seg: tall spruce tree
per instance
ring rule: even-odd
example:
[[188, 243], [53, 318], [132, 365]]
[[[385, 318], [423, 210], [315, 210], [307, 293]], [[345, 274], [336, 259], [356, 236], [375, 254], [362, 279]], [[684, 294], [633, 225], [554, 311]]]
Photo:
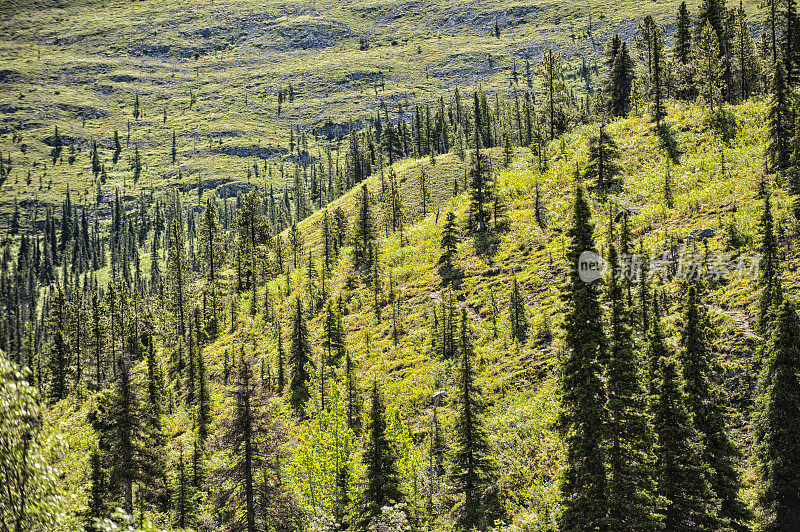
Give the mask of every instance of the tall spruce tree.
[[309, 384], [311, 377], [310, 371], [314, 365], [309, 339], [309, 335], [301, 299], [296, 297], [292, 318], [292, 332], [289, 356], [289, 363], [291, 368], [290, 385], [290, 403], [298, 416], [303, 417], [305, 404], [311, 396], [309, 388]]
[[470, 188], [469, 193], [470, 198], [468, 224], [470, 230], [481, 235], [485, 234], [489, 226], [490, 216], [490, 206], [492, 199], [493, 186], [489, 166], [488, 156], [482, 151], [481, 124], [476, 118], [475, 129], [475, 149], [472, 154], [468, 171]]
[[759, 482], [758, 500], [763, 516], [763, 531], [780, 532], [800, 529], [800, 423], [800, 377], [800, 325], [794, 305], [789, 302], [784, 302], [777, 313], [773, 335], [768, 346], [766, 363], [759, 381], [760, 396], [757, 402], [757, 412], [754, 420], [755, 452]]
[[206, 326], [210, 339], [215, 339], [219, 329], [221, 306], [221, 288], [219, 280], [219, 270], [224, 262], [224, 249], [220, 224], [218, 210], [214, 201], [209, 197], [202, 215], [200, 226], [200, 255], [205, 264], [205, 282], [203, 288], [205, 297], [209, 300], [211, 312]]
[[374, 218], [372, 210], [372, 197], [365, 182], [361, 187], [360, 193], [358, 196], [358, 208], [353, 237], [353, 255], [354, 267], [361, 272], [369, 272], [371, 266], [374, 259], [373, 254], [374, 244], [376, 237], [376, 231]]
[[607, 87], [609, 111], [612, 116], [621, 117], [626, 116], [630, 112], [631, 104], [631, 91], [635, 75], [635, 65], [628, 51], [627, 43], [621, 41], [618, 51], [612, 54], [614, 57], [610, 67], [609, 76]]
[[179, 337], [185, 337], [187, 321], [186, 315], [188, 308], [190, 280], [185, 234], [180, 221], [177, 217], [171, 222], [169, 234], [169, 246], [167, 256], [166, 282], [168, 297], [166, 298], [175, 323], [175, 329]]
[[439, 262], [444, 264], [448, 270], [452, 268], [452, 259], [457, 250], [457, 246], [459, 241], [458, 228], [455, 215], [452, 211], [448, 211], [445, 223], [441, 236], [440, 245], [442, 252]]
[[709, 481], [715, 495], [720, 501], [719, 517], [725, 525], [737, 530], [747, 530], [746, 524], [750, 517], [748, 510], [739, 497], [741, 482], [734, 463], [740, 454], [727, 433], [724, 411], [724, 395], [718, 384], [717, 369], [718, 364], [711, 349], [709, 322], [705, 309], [700, 302], [696, 286], [690, 285], [688, 292], [681, 334], [681, 344], [683, 348], [679, 353], [685, 384], [688, 408], [693, 417], [695, 426], [700, 434], [703, 447], [702, 459], [710, 466]]
[[362, 505], [360, 518], [362, 529], [367, 529], [371, 521], [380, 515], [383, 507], [405, 502], [405, 497], [401, 489], [397, 461], [397, 452], [387, 433], [386, 413], [382, 395], [376, 381], [372, 385], [369, 432], [363, 458], [365, 465], [365, 474], [366, 480], [362, 497]]
[[621, 169], [618, 163], [619, 151], [616, 143], [612, 137], [605, 131], [605, 126], [601, 124], [599, 136], [589, 138], [589, 161], [585, 173], [585, 178], [596, 181], [594, 185], [601, 192], [607, 191], [615, 181], [617, 175], [620, 173]]
[[[616, 272], [612, 270], [608, 282], [608, 298], [610, 302], [610, 318], [609, 359], [606, 371], [607, 385], [608, 435], [608, 518], [605, 526], [614, 531], [644, 532], [661, 529], [657, 500], [654, 494], [656, 482], [654, 475], [655, 456], [653, 452], [654, 434], [648, 409], [648, 397], [643, 382], [638, 356], [635, 350], [630, 323], [630, 313]], [[616, 249], [612, 244], [609, 254], [609, 263], [613, 265], [619, 263]]]
[[564, 123], [564, 111], [563, 107], [566, 101], [566, 91], [563, 76], [561, 54], [554, 52], [552, 48], [548, 48], [541, 59], [539, 70], [542, 80], [542, 91], [544, 112], [549, 133], [549, 139], [553, 139], [563, 131]]
[[657, 361], [655, 391], [652, 406], [654, 430], [657, 438], [655, 471], [658, 481], [656, 494], [662, 499], [665, 530], [680, 532], [711, 532], [717, 530], [718, 523], [716, 519], [717, 503], [707, 479], [708, 467], [703, 458], [703, 446], [686, 405], [688, 399], [684, 389], [679, 365], [675, 359], [662, 357]]
[[509, 300], [509, 321], [511, 329], [511, 335], [517, 342], [524, 343], [527, 338], [528, 332], [528, 320], [526, 314], [526, 305], [520, 289], [518, 280], [515, 275], [512, 284], [512, 288]]
[[456, 421], [455, 436], [456, 449], [451, 477], [455, 492], [460, 498], [454, 509], [457, 530], [471, 531], [475, 529], [485, 531], [499, 515], [499, 506], [492, 496], [492, 488], [497, 479], [496, 467], [492, 461], [486, 432], [483, 425], [486, 408], [480, 389], [474, 382], [473, 353], [471, 334], [466, 310], [462, 308], [461, 319], [460, 340], [461, 356], [459, 378], [458, 416]]
[[567, 309], [564, 323], [566, 351], [561, 363], [560, 392], [562, 407], [559, 423], [566, 446], [564, 473], [561, 482], [562, 510], [558, 519], [560, 530], [566, 532], [592, 530], [604, 530], [608, 509], [604, 444], [607, 415], [605, 410], [606, 396], [601, 362], [606, 358], [606, 341], [602, 325], [598, 280], [591, 283], [584, 282], [579, 275], [579, 257], [583, 252], [595, 249], [590, 209], [581, 186], [577, 184], [572, 223], [567, 235], [570, 240], [567, 255], [569, 268], [567, 280], [562, 290], [562, 297]]
[[703, 99], [713, 110], [720, 100], [721, 94], [721, 77], [723, 73], [723, 65], [720, 52], [720, 42], [717, 34], [710, 22], [706, 21], [702, 27], [694, 53], [694, 62], [697, 68], [697, 81], [699, 90]]
[[759, 314], [758, 325], [759, 333], [763, 336], [767, 336], [772, 318], [783, 300], [780, 274], [778, 252], [778, 243], [774, 231], [774, 223], [771, 206], [771, 199], [768, 193], [764, 200], [764, 206], [760, 222], [760, 252], [763, 265], [760, 269], [759, 283], [762, 287], [758, 303]]
[[674, 39], [673, 55], [675, 60], [685, 65], [689, 62], [692, 45], [691, 27], [692, 21], [685, 1], [683, 1], [679, 7], [676, 18], [676, 27]]
[[661, 314], [658, 294], [654, 292], [651, 305], [652, 311], [650, 318], [650, 325], [647, 335], [647, 343], [645, 356], [646, 360], [648, 381], [648, 392], [653, 398], [657, 393], [657, 381], [659, 362], [662, 358], [668, 358], [670, 355], [664, 337], [663, 326], [661, 322]]
[[772, 81], [772, 94], [768, 116], [768, 143], [766, 149], [766, 160], [767, 170], [771, 172], [782, 172], [788, 168], [791, 160], [791, 141], [794, 131], [794, 120], [790, 100], [790, 92], [787, 85], [786, 72], [783, 62], [779, 59], [775, 66]]

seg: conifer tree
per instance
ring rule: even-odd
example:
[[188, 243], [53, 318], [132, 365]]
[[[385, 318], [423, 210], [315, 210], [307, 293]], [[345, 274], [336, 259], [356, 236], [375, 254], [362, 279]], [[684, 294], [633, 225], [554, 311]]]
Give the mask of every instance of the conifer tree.
[[622, 42], [619, 47], [618, 51], [612, 52], [614, 57], [610, 68], [608, 84], [607, 90], [609, 95], [609, 110], [611, 115], [619, 117], [627, 116], [631, 107], [631, 92], [633, 81], [635, 77], [635, 65], [628, 51], [627, 43]]
[[211, 412], [210, 397], [207, 380], [207, 375], [204, 357], [202, 350], [198, 350], [197, 361], [197, 378], [198, 382], [197, 405], [197, 418], [198, 436], [201, 442], [205, 442], [208, 435], [208, 430], [211, 423]]
[[528, 330], [528, 322], [526, 314], [526, 307], [525, 302], [522, 296], [518, 281], [515, 275], [513, 279], [512, 288], [509, 300], [509, 321], [511, 329], [511, 335], [518, 343], [524, 343], [527, 338]]
[[400, 488], [400, 482], [397, 464], [397, 453], [387, 433], [387, 428], [385, 408], [381, 393], [376, 382], [372, 386], [371, 396], [370, 419], [368, 438], [363, 458], [366, 469], [365, 474], [366, 480], [362, 497], [361, 522], [363, 527], [368, 526], [371, 520], [379, 516], [383, 507], [405, 502], [405, 497]]
[[224, 261], [224, 249], [222, 243], [222, 237], [218, 211], [215, 203], [209, 197], [202, 215], [200, 226], [200, 255], [205, 264], [205, 275], [204, 293], [210, 301], [211, 311], [206, 328], [211, 339], [215, 339], [219, 329], [221, 299], [221, 290], [218, 272]]
[[278, 320], [276, 333], [277, 343], [277, 350], [276, 354], [277, 358], [277, 389], [279, 394], [282, 394], [285, 386], [285, 371], [284, 367], [285, 353], [283, 345], [282, 328], [280, 319]]
[[783, 61], [779, 60], [775, 65], [772, 81], [772, 95], [768, 117], [768, 132], [769, 136], [766, 155], [767, 170], [771, 172], [782, 172], [789, 167], [791, 152], [790, 142], [794, 133], [793, 118], [786, 78], [786, 72]]
[[70, 355], [71, 350], [66, 328], [67, 324], [67, 303], [62, 288], [58, 285], [52, 300], [50, 314], [48, 322], [48, 328], [51, 332], [50, 345], [50, 397], [53, 402], [66, 398], [68, 391], [68, 380], [71, 374]]
[[589, 162], [585, 174], [586, 179], [591, 179], [595, 181], [596, 188], [600, 191], [607, 191], [610, 186], [614, 183], [616, 177], [621, 170], [617, 162], [619, 155], [617, 144], [605, 131], [605, 126], [601, 124], [599, 136], [590, 138], [589, 143]]
[[683, 1], [679, 7], [676, 19], [676, 27], [674, 40], [673, 55], [677, 61], [684, 65], [690, 61], [690, 56], [692, 45], [691, 29], [692, 21], [685, 1]]
[[659, 362], [663, 358], [669, 358], [671, 355], [665, 342], [658, 294], [654, 292], [652, 300], [652, 313], [650, 317], [650, 324], [647, 334], [647, 342], [645, 355], [647, 371], [647, 391], [651, 397], [655, 397], [657, 393]]
[[560, 53], [555, 53], [551, 47], [544, 54], [539, 66], [539, 71], [542, 78], [542, 93], [544, 100], [543, 104], [549, 129], [549, 139], [553, 139], [562, 132], [563, 122], [561, 118], [564, 112], [563, 107], [566, 97]]
[[456, 493], [464, 496], [454, 508], [457, 529], [467, 531], [475, 529], [484, 531], [498, 517], [499, 509], [491, 494], [492, 487], [497, 477], [496, 468], [491, 459], [487, 436], [483, 425], [486, 408], [480, 389], [474, 382], [472, 339], [466, 310], [462, 308], [460, 337], [461, 357], [458, 385], [459, 386], [458, 411], [455, 440], [456, 448], [451, 479]]
[[91, 161], [92, 167], [92, 171], [96, 180], [101, 170], [101, 165], [97, 148], [97, 144], [96, 140], [93, 140], [92, 143]]
[[666, 116], [666, 112], [664, 108], [665, 90], [665, 78], [664, 74], [665, 66], [665, 61], [663, 47], [663, 30], [657, 26], [653, 36], [652, 51], [652, 99], [653, 103], [652, 116], [652, 120], [656, 123], [656, 127], [660, 129], [662, 119]]
[[665, 530], [680, 532], [709, 532], [717, 530], [715, 516], [718, 505], [707, 479], [707, 466], [702, 457], [703, 447], [698, 433], [693, 424], [691, 415], [686, 407], [687, 401], [679, 366], [675, 359], [662, 357], [657, 362], [655, 392], [652, 407], [654, 428], [657, 439], [656, 458], [657, 495], [662, 498]]
[[131, 363], [126, 356], [118, 360], [117, 382], [113, 392], [106, 396], [103, 409], [105, 416], [100, 425], [101, 439], [101, 448], [108, 449], [106, 463], [110, 464], [109, 483], [115, 493], [121, 494], [124, 508], [128, 514], [133, 515], [133, 484], [146, 483], [149, 479], [152, 465], [158, 461], [149, 452], [139, 398], [135, 392], [131, 378]]
[[262, 201], [256, 189], [242, 196], [237, 223], [238, 251], [247, 261], [246, 279], [251, 292], [251, 314], [255, 315], [257, 307], [257, 276], [261, 259], [264, 242], [264, 236], [266, 229], [266, 223], [264, 215]]
[[309, 372], [314, 366], [309, 340], [309, 336], [302, 302], [298, 296], [295, 302], [292, 320], [292, 332], [289, 356], [289, 363], [291, 367], [290, 388], [290, 403], [297, 415], [303, 418], [305, 404], [310, 397], [309, 382], [311, 377]]
[[481, 152], [482, 143], [479, 123], [476, 119], [475, 132], [475, 149], [472, 155], [468, 172], [470, 181], [469, 229], [482, 235], [487, 231], [490, 218], [489, 206], [492, 199], [493, 185], [489, 169], [487, 156]]
[[376, 236], [375, 224], [372, 209], [372, 198], [366, 184], [363, 184], [358, 198], [358, 211], [354, 229], [353, 242], [353, 253], [354, 267], [363, 272], [368, 272], [375, 258], [373, 255], [374, 243]]
[[735, 11], [734, 46], [734, 59], [738, 76], [739, 100], [744, 101], [759, 90], [761, 75], [761, 65], [757, 53], [744, 8], [741, 4]]
[[[326, 364], [335, 366], [339, 365], [345, 353], [344, 334], [344, 330], [342, 325], [341, 312], [340, 308], [336, 308], [332, 302], [328, 301], [326, 304], [323, 327], [324, 331], [324, 336], [322, 345], [326, 355]], [[338, 306], [341, 307], [341, 299]]]
[[459, 241], [458, 230], [455, 215], [452, 211], [449, 211], [446, 216], [445, 224], [441, 235], [440, 246], [442, 250], [442, 254], [439, 260], [440, 263], [444, 263], [449, 271], [452, 267], [452, 259], [457, 250], [457, 245]]
[[87, 505], [86, 516], [86, 527], [87, 529], [94, 524], [95, 519], [99, 520], [104, 518], [106, 514], [106, 505], [104, 500], [107, 494], [107, 475], [102, 462], [100, 451], [98, 448], [93, 448], [90, 453], [89, 460], [91, 471], [91, 488]]
[[720, 81], [723, 73], [723, 65], [720, 56], [720, 44], [717, 32], [707, 20], [701, 30], [697, 44], [694, 50], [694, 57], [693, 61], [697, 67], [697, 81], [701, 96], [704, 100], [713, 110], [720, 99], [721, 93]]
[[[606, 525], [609, 530], [637, 532], [660, 529], [660, 519], [657, 513], [657, 501], [654, 495], [655, 482], [654, 471], [655, 457], [653, 453], [654, 437], [650, 416], [647, 411], [648, 397], [644, 387], [632, 336], [629, 310], [616, 272], [612, 271], [608, 283], [608, 295], [610, 302], [610, 331], [609, 360], [606, 372], [607, 382], [608, 437], [609, 445], [607, 452], [608, 466], [608, 520]], [[617, 250], [612, 244], [609, 254], [609, 264], [618, 264]]]
[[590, 209], [581, 186], [577, 185], [572, 224], [567, 235], [570, 241], [567, 253], [569, 268], [568, 278], [561, 295], [568, 310], [565, 317], [565, 337], [566, 351], [561, 366], [560, 392], [562, 407], [559, 423], [566, 446], [566, 458], [564, 474], [561, 482], [562, 510], [559, 520], [560, 531], [566, 532], [592, 530], [603, 530], [608, 510], [604, 445], [606, 418], [604, 405], [606, 401], [602, 362], [606, 357], [606, 341], [602, 326], [598, 281], [586, 283], [579, 277], [579, 257], [583, 252], [595, 249]]
[[179, 220], [174, 218], [170, 226], [166, 278], [168, 296], [166, 300], [169, 304], [169, 308], [176, 322], [176, 330], [179, 337], [184, 337], [186, 332], [186, 312], [189, 298], [188, 294], [190, 281], [189, 276], [189, 268], [187, 256], [185, 234]]
[[286, 439], [285, 431], [279, 423], [267, 397], [257, 391], [252, 373], [252, 361], [242, 357], [238, 364], [238, 375], [236, 387], [230, 392], [236, 404], [230, 416], [218, 420], [218, 450], [230, 453], [231, 461], [213, 470], [214, 501], [216, 514], [227, 529], [245, 532], [255, 532], [263, 530], [270, 526], [278, 530], [295, 530], [300, 528], [297, 518], [298, 511], [277, 475], [276, 464], [284, 459], [280, 450]]
[[778, 532], [800, 529], [800, 426], [797, 421], [800, 417], [800, 380], [797, 373], [800, 368], [800, 325], [794, 305], [784, 301], [777, 314], [773, 334], [769, 342], [766, 363], [759, 381], [760, 396], [757, 402], [757, 411], [754, 422], [755, 443], [759, 482], [758, 502], [763, 512], [763, 530]]
[[760, 247], [761, 261], [759, 284], [763, 286], [759, 300], [758, 305], [759, 311], [758, 328], [760, 335], [767, 336], [773, 316], [782, 302], [783, 297], [781, 287], [777, 240], [774, 231], [774, 222], [772, 214], [770, 194], [767, 194], [764, 200], [764, 206], [760, 223], [761, 243]]
[[191, 493], [191, 488], [185, 466], [183, 448], [181, 448], [179, 454], [179, 458], [173, 484], [173, 504], [175, 516], [175, 523], [178, 527], [185, 528], [190, 524], [191, 518]]
[[720, 501], [719, 517], [729, 526], [737, 530], [745, 530], [749, 512], [739, 497], [740, 480], [734, 464], [739, 453], [727, 433], [724, 412], [724, 396], [716, 382], [716, 365], [709, 338], [709, 320], [699, 300], [696, 287], [692, 284], [689, 288], [681, 335], [681, 344], [683, 348], [679, 353], [685, 384], [688, 408], [693, 417], [695, 426], [700, 435], [703, 446], [702, 458], [710, 468], [709, 481], [713, 492]]

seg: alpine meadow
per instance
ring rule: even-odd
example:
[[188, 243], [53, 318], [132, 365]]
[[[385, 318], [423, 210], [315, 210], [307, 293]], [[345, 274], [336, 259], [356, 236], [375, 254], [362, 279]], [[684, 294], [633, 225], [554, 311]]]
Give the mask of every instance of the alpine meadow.
[[394, 0], [0, 0], [0, 532], [800, 532], [800, 17], [796, 0]]

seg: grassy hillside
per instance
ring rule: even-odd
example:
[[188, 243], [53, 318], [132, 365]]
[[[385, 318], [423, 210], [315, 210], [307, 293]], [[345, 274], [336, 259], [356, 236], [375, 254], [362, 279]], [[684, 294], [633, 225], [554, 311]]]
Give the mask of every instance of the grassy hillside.
[[[46, 204], [58, 204], [68, 185], [80, 203], [94, 204], [89, 147], [96, 140], [109, 177], [105, 190], [121, 187], [126, 197], [180, 185], [184, 192], [203, 180], [205, 188], [216, 189], [218, 179], [245, 181], [254, 163], [284, 159], [289, 125], [324, 135], [326, 122], [338, 125], [340, 132], [373, 116], [382, 103], [393, 113], [416, 103], [432, 102], [445, 90], [479, 84], [491, 91], [529, 90], [525, 61], [530, 61], [531, 89], [540, 90], [535, 68], [544, 50], [553, 45], [566, 57], [565, 80], [576, 100], [586, 92], [577, 70], [585, 58], [594, 78], [601, 76], [603, 44], [614, 32], [632, 40], [641, 17], [649, 13], [670, 30], [679, 1], [607, 3], [596, 0], [580, 2], [452, 2], [318, 1], [302, 6], [270, 0], [256, 4], [246, 0], [159, 1], [4, 2], [0, 9], [0, 24], [4, 37], [0, 45], [0, 114], [0, 153], [12, 156], [13, 171], [1, 186], [0, 213], [7, 221], [15, 200], [22, 204], [24, 220], [33, 218]], [[74, 145], [55, 168], [47, 159], [51, 148], [44, 143], [57, 125]], [[134, 145], [139, 147], [144, 166], [143, 179], [134, 187], [130, 168]], [[124, 146], [119, 162], [111, 163], [113, 131], [118, 130]], [[295, 98], [284, 103], [279, 117], [277, 91], [293, 86]], [[172, 131], [177, 134], [177, 161], [173, 165], [170, 155]], [[142, 115], [136, 121], [132, 115], [137, 92]], [[326, 145], [309, 139], [312, 157]], [[753, 15], [758, 2], [744, 3]], [[269, 181], [278, 182], [276, 167]], [[75, 163], [67, 163], [75, 148]], [[494, 35], [495, 20], [501, 36]]]
[[[437, 268], [443, 213], [451, 209], [463, 225], [468, 200], [463, 192], [453, 198], [450, 183], [463, 175], [463, 166], [455, 155], [438, 157], [433, 167], [429, 160], [398, 162], [393, 169], [404, 183], [405, 208], [418, 212], [413, 183], [422, 165], [435, 178], [439, 210], [408, 226], [402, 246], [398, 234], [380, 238], [382, 290], [376, 310], [372, 290], [352, 268], [345, 252], [327, 283], [333, 297], [342, 296], [346, 312], [347, 348], [356, 363], [362, 388], [379, 381], [391, 406], [408, 427], [414, 444], [411, 453], [415, 465], [403, 470], [407, 487], [424, 481], [424, 465], [430, 443], [431, 394], [438, 390], [456, 391], [456, 362], [438, 358], [431, 348], [433, 314], [451, 292], [458, 306], [467, 310], [475, 340], [479, 383], [489, 402], [488, 430], [501, 473], [500, 488], [516, 530], [537, 530], [555, 506], [563, 444], [553, 425], [559, 407], [556, 398], [557, 361], [563, 350], [559, 328], [563, 307], [558, 294], [565, 275], [564, 241], [575, 185], [575, 168], [585, 168], [588, 139], [598, 133], [596, 124], [577, 128], [549, 147], [556, 155], [543, 175], [528, 150], [518, 149], [509, 168], [496, 168], [495, 176], [508, 205], [509, 227], [492, 255], [476, 255], [473, 238], [464, 236], [455, 261], [456, 273], [444, 284]], [[798, 253], [791, 237], [794, 224], [782, 186], [763, 174], [764, 102], [751, 101], [731, 109], [736, 118], [736, 132], [729, 144], [719, 142], [708, 120], [708, 110], [696, 105], [671, 105], [667, 121], [675, 134], [681, 157], [675, 162], [668, 159], [647, 117], [635, 116], [608, 124], [607, 130], [620, 146], [623, 181], [622, 189], [606, 198], [591, 194], [596, 239], [605, 250], [609, 214], [628, 207], [633, 241], [646, 255], [660, 255], [673, 245], [683, 254], [727, 253], [734, 260], [755, 254], [759, 242], [758, 222], [764, 202], [756, 196], [762, 179], [774, 192], [774, 211], [781, 242], [786, 293], [796, 294]], [[749, 418], [753, 405], [753, 392], [760, 363], [755, 354], [759, 340], [754, 332], [757, 280], [749, 277], [705, 283], [705, 300], [715, 327], [715, 342], [731, 407], [729, 423], [745, 456], [741, 463], [748, 491], [753, 488]], [[240, 301], [240, 320], [236, 330], [225, 334], [205, 351], [213, 386], [214, 412], [221, 412], [226, 401], [221, 383], [225, 353], [250, 352], [275, 370], [276, 342], [274, 323], [265, 319], [262, 310], [250, 318], [247, 297]], [[531, 330], [527, 342], [515, 343], [509, 333], [507, 303], [513, 278], [521, 284]], [[283, 276], [268, 285], [278, 316], [287, 315], [293, 296], [307, 293], [307, 269], [293, 270], [288, 288]], [[676, 348], [685, 283], [678, 278], [660, 283], [665, 299], [669, 344]], [[166, 422], [173, 454], [192, 428], [191, 418], [178, 406]], [[83, 433], [85, 424], [67, 409], [54, 412], [68, 434]], [[315, 248], [321, 212], [302, 222], [308, 249]], [[388, 303], [390, 279], [399, 304], [399, 343], [393, 345], [392, 307]], [[309, 323], [314, 354], [322, 354], [322, 316]], [[537, 183], [546, 209], [546, 227], [538, 227], [533, 208]], [[447, 398], [439, 412], [444, 426], [452, 428], [454, 403]], [[691, 230], [713, 228], [717, 235], [702, 243], [687, 238]], [[356, 189], [329, 206], [352, 211]], [[68, 453], [64, 463], [85, 462], [82, 443]], [[668, 208], [664, 193], [664, 175], [670, 171], [674, 204]], [[287, 447], [293, 449], [304, 426], [298, 424]], [[379, 191], [380, 175], [372, 175], [367, 184]], [[86, 483], [70, 476], [69, 485]], [[301, 497], [301, 502], [309, 508], [312, 501]], [[340, 383], [343, 368], [336, 369]]]
[[[800, 284], [797, 226], [786, 176], [764, 172], [769, 102], [762, 94], [736, 105], [723, 104], [730, 123], [712, 120], [712, 110], [700, 103], [667, 99], [663, 130], [656, 132], [646, 97], [633, 90], [633, 111], [619, 120], [584, 112], [582, 101], [606, 79], [605, 44], [616, 32], [626, 41], [643, 76], [635, 42], [642, 17], [650, 13], [665, 30], [665, 49], [670, 50], [678, 0], [622, 1], [363, 0], [298, 2], [237, 0], [0, 0], [0, 157], [12, 170], [0, 182], [0, 243], [6, 245], [0, 290], [17, 296], [0, 322], [1, 347], [36, 368], [46, 406], [47, 460], [61, 472], [54, 481], [65, 493], [58, 530], [79, 530], [92, 499], [92, 452], [102, 457], [98, 479], [116, 466], [98, 427], [130, 351], [134, 354], [133, 395], [143, 402], [150, 383], [163, 385], [161, 417], [147, 420], [164, 452], [150, 462], [166, 468], [165, 476], [135, 481], [137, 519], [177, 527], [175, 508], [137, 499], [148, 489], [175, 498], [179, 464], [199, 448], [195, 517], [210, 530], [233, 524], [213, 499], [228, 488], [234, 445], [224, 439], [237, 405], [232, 367], [252, 359], [254, 380], [268, 398], [270, 463], [258, 473], [275, 476], [276, 494], [308, 524], [319, 506], [332, 515], [330, 439], [341, 423], [346, 367], [331, 364], [326, 382], [314, 368], [306, 417], [291, 406], [288, 391], [273, 394], [280, 340], [288, 355], [294, 301], [305, 302], [312, 357], [323, 359], [325, 315], [320, 299], [342, 304], [346, 351], [352, 358], [362, 417], [367, 418], [370, 387], [379, 385], [387, 403], [388, 436], [399, 453], [399, 477], [420, 530], [452, 531], [451, 512], [461, 498], [442, 474], [427, 509], [434, 414], [444, 432], [444, 471], [453, 462], [460, 360], [440, 357], [435, 347], [439, 324], [451, 302], [459, 321], [463, 311], [474, 344], [476, 379], [488, 406], [485, 428], [499, 477], [494, 487], [507, 515], [492, 531], [549, 532], [560, 509], [558, 482], [565, 466], [565, 441], [556, 424], [562, 409], [558, 391], [566, 347], [564, 326], [568, 238], [576, 187], [586, 189], [598, 250], [603, 257], [627, 229], [633, 254], [662, 273], [630, 287], [636, 356], [647, 347], [639, 295], [660, 293], [668, 347], [679, 352], [689, 261], [700, 263], [701, 299], [711, 318], [715, 369], [724, 393], [727, 427], [742, 454], [735, 463], [744, 481], [742, 499], [755, 508], [757, 479], [752, 423], [765, 340], [757, 331], [761, 285], [752, 261], [761, 248], [760, 221], [768, 191], [771, 195], [783, 290], [793, 300]], [[545, 123], [537, 64], [550, 46], [563, 55], [568, 131], [539, 149], [514, 146], [510, 165], [502, 148], [485, 149], [508, 224], [481, 242], [466, 229], [470, 205], [467, 174], [473, 151], [460, 149], [465, 128], [476, 127], [478, 113], [449, 126], [449, 152], [384, 166], [368, 129], [376, 114], [393, 120], [410, 118], [417, 103], [434, 105], [460, 89], [465, 109], [479, 86], [488, 96], [495, 147], [508, 125], [514, 139], [513, 94], [531, 91], [536, 109], [528, 134]], [[351, 244], [362, 182], [296, 224], [302, 239], [297, 267], [282, 270], [265, 222], [256, 302], [251, 301], [247, 272], [248, 242], [238, 232], [244, 191], [275, 186], [280, 201], [286, 198], [288, 224], [300, 210], [289, 198], [295, 177], [328, 164], [356, 180], [347, 137], [351, 128], [366, 129], [356, 158], [377, 150], [365, 185], [372, 195], [379, 255], [377, 275], [355, 270]], [[198, 311], [187, 335], [179, 331], [174, 289], [176, 270], [190, 278], [184, 310], [205, 309], [205, 263], [195, 225], [207, 197], [225, 197], [220, 244], [228, 256], [219, 268], [223, 330], [196, 358], [194, 347], [206, 333]], [[619, 147], [620, 186], [602, 194], [584, 176], [601, 125]], [[322, 277], [323, 217], [342, 210], [351, 226], [329, 276]], [[349, 460], [351, 501], [359, 500], [365, 477], [368, 434], [341, 430]], [[212, 407], [207, 441], [199, 436], [199, 397], [184, 361], [204, 360]], [[510, 299], [515, 282], [520, 286], [529, 331], [522, 342], [511, 336]], [[451, 270], [441, 265], [441, 235], [450, 212], [457, 218], [459, 241]], [[402, 232], [389, 231], [386, 187], [395, 175], [405, 222]], [[157, 227], [177, 215], [179, 234], [186, 215], [187, 262], [166, 259], [176, 233]], [[120, 308], [91, 300], [95, 279], [105, 299], [112, 270], [120, 280]], [[129, 215], [114, 232], [106, 226], [117, 189]], [[45, 209], [53, 207], [58, 223], [75, 216], [74, 228], [53, 223], [51, 248], [41, 229]], [[69, 189], [73, 205], [86, 206], [90, 223], [79, 226], [80, 207], [65, 217], [58, 210]], [[95, 141], [108, 181], [99, 186], [92, 170], [91, 144]], [[119, 503], [123, 483], [114, 479], [100, 513]], [[56, 321], [57, 284], [65, 285], [67, 321]], [[111, 373], [95, 384], [85, 357], [96, 347], [97, 368]], [[60, 369], [69, 373], [63, 398], [51, 389]], [[751, 24], [762, 16], [758, 1], [744, 2]], [[56, 127], [65, 146], [58, 161], [51, 158]], [[57, 359], [57, 332], [66, 332], [66, 360]], [[133, 161], [137, 149], [142, 161], [142, 178], [133, 183]], [[420, 180], [424, 172], [431, 198], [424, 208]], [[10, 223], [17, 206], [22, 218], [18, 237]], [[715, 267], [746, 268], [714, 278]], [[98, 315], [97, 342], [86, 324]], [[446, 392], [437, 410], [431, 402], [435, 392]], [[123, 148], [113, 161], [115, 130]], [[334, 197], [345, 187], [336, 182], [326, 191]], [[104, 256], [89, 267], [89, 252]]]

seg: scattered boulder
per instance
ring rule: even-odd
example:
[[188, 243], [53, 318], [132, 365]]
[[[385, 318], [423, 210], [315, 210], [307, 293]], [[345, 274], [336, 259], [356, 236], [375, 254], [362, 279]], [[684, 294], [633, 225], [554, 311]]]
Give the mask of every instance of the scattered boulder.
[[688, 238], [691, 239], [702, 240], [714, 237], [718, 233], [714, 229], [706, 228], [701, 229], [694, 229], [689, 233]]

